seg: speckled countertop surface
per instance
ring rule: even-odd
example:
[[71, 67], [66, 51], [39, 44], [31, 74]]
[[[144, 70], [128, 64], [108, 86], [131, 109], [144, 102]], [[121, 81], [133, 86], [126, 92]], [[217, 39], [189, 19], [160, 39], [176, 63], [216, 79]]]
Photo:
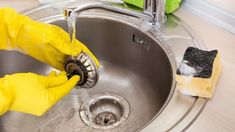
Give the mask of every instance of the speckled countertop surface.
[[[210, 100], [201, 114], [198, 118], [193, 124], [187, 131], [192, 132], [206, 132], [210, 131], [215, 132], [234, 131], [235, 129], [235, 86], [235, 76], [234, 78], [235, 70], [235, 35], [220, 28], [203, 19], [198, 16], [193, 15], [192, 13], [188, 12], [183, 9], [178, 9], [174, 14], [179, 17], [187, 23], [194, 31], [204, 42], [208, 49], [218, 49], [222, 57], [222, 67], [223, 65], [222, 73], [215, 92], [214, 97]], [[0, 0], [0, 7], [12, 7], [19, 11], [25, 10], [31, 8], [38, 6], [40, 4], [35, 0]]]

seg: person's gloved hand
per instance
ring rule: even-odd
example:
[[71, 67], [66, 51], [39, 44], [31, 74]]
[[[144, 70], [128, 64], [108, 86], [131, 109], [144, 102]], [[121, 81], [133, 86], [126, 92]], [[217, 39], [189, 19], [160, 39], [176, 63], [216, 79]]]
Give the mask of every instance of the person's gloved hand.
[[90, 56], [92, 57], [99, 67], [99, 63], [95, 56], [90, 52], [88, 48], [79, 41], [75, 40], [74, 42], [70, 43], [70, 36], [64, 30], [57, 26], [38, 22], [31, 20], [29, 17], [18, 14], [12, 9], [8, 8], [0, 8], [0, 50], [18, 50], [23, 53], [27, 54], [40, 61], [48, 64], [59, 70], [64, 70], [64, 63], [66, 55], [76, 56], [82, 51], [86, 52]]
[[31, 73], [21, 73], [10, 75], [6, 75], [5, 77], [1, 78], [0, 79], [0, 116], [4, 113], [9, 110], [15, 111], [22, 112], [35, 115], [40, 116], [44, 113], [50, 108], [59, 100], [63, 97], [70, 92], [70, 91], [76, 84], [79, 80], [79, 76], [74, 76], [70, 79], [68, 80], [65, 72], [61, 72], [61, 73], [57, 75], [55, 71], [54, 71], [49, 74], [49, 76], [43, 76]]
[[[168, 14], [171, 13], [176, 10], [179, 6], [181, 2], [181, 0], [166, 0], [165, 12]], [[144, 0], [123, 0], [123, 1], [132, 5], [134, 5], [140, 8], [143, 8], [144, 4]]]

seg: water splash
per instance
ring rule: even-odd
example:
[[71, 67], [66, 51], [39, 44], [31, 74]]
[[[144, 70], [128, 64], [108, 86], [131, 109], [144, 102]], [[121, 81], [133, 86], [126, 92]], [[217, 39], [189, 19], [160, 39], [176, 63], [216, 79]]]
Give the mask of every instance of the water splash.
[[92, 118], [92, 115], [89, 107], [89, 103], [88, 103], [90, 100], [91, 99], [89, 95], [88, 96], [88, 92], [84, 89], [80, 89], [81, 93], [81, 96], [80, 97], [83, 103], [84, 107], [86, 110], [85, 109], [86, 113], [86, 114], [89, 120], [93, 119]]
[[[73, 11], [71, 11], [70, 14], [69, 18], [68, 16], [66, 20], [68, 25], [68, 31], [70, 36], [71, 42], [71, 46], [74, 41], [75, 43], [76, 35], [76, 13]], [[81, 96], [80, 97], [86, 109], [86, 113], [90, 121], [91, 117], [92, 119], [91, 115], [92, 116], [90, 112], [89, 105], [88, 103], [90, 99], [90, 96], [89, 96], [87, 91], [84, 89], [79, 89], [81, 93]], [[78, 89], [77, 86], [76, 89]]]

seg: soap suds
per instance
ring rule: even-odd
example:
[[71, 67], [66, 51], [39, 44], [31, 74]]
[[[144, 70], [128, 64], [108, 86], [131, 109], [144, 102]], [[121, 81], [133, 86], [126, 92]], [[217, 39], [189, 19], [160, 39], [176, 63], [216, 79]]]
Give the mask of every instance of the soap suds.
[[182, 75], [188, 76], [192, 76], [192, 77], [197, 75], [200, 74], [201, 70], [202, 72], [202, 67], [196, 66], [197, 67], [190, 66], [188, 61], [184, 60], [183, 60], [179, 67], [179, 70]]

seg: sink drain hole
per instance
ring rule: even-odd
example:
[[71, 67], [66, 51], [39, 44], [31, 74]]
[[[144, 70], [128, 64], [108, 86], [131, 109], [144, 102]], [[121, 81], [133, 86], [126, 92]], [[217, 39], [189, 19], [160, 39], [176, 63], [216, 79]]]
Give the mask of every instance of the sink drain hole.
[[117, 121], [116, 117], [113, 113], [109, 112], [101, 112], [103, 113], [99, 113], [95, 118], [95, 121], [97, 125], [106, 126], [113, 124]]
[[[92, 95], [92, 99], [85, 103], [88, 104], [90, 112], [87, 112], [87, 110], [84, 105], [81, 106], [80, 113], [81, 118], [84, 123], [93, 128], [102, 129], [109, 129], [114, 128], [122, 124], [128, 118], [130, 110], [128, 102], [122, 97], [118, 95], [114, 95], [114, 94], [109, 93], [107, 94], [101, 94], [93, 96]], [[87, 113], [89, 113], [92, 115], [87, 115]]]

